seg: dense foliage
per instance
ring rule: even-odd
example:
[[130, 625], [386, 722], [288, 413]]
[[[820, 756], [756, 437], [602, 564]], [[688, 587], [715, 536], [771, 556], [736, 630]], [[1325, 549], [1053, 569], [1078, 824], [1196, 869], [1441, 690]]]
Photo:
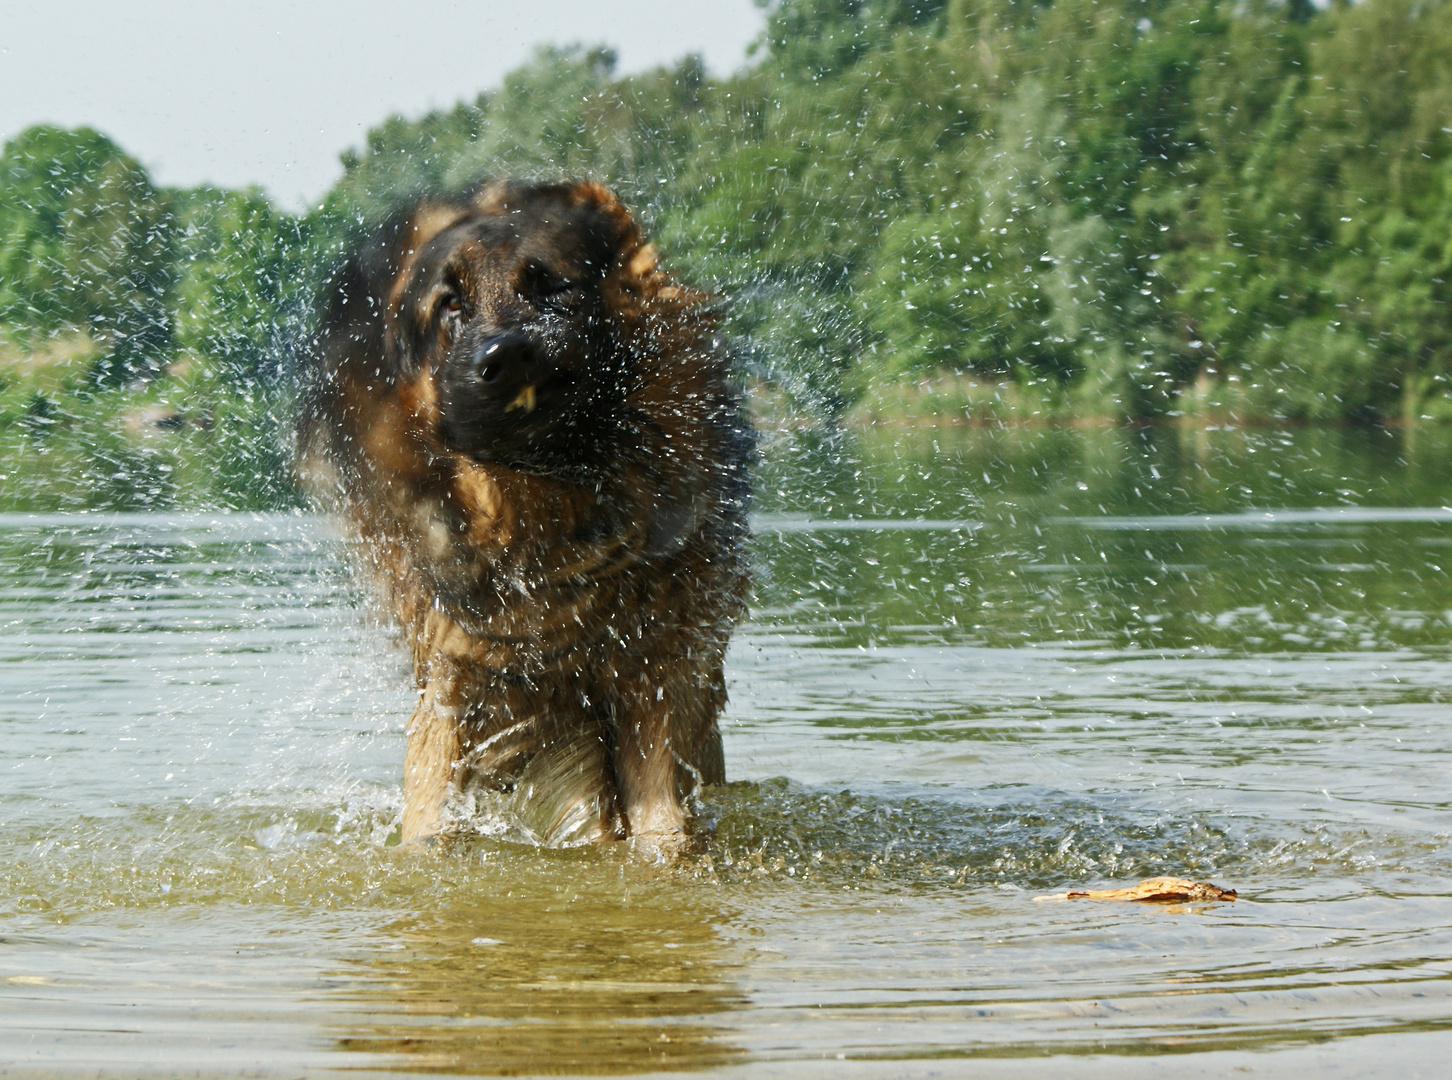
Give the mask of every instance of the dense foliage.
[[120, 386], [157, 398], [180, 367], [217, 414], [252, 394], [256, 409], [283, 396], [288, 350], [312, 289], [348, 238], [414, 191], [466, 185], [484, 175], [594, 174], [611, 182], [639, 209], [674, 267], [730, 299], [727, 327], [761, 401], [819, 416], [937, 411], [1005, 416], [1226, 416], [1289, 420], [1402, 419], [1451, 416], [1452, 2], [1371, 0], [1319, 11], [1302, 0], [781, 0], [771, 5], [756, 65], [728, 79], [709, 78], [698, 61], [617, 80], [609, 50], [549, 49], [476, 100], [415, 119], [389, 118], [344, 158], [344, 175], [317, 210], [294, 219], [254, 192], [157, 190], [134, 161], [95, 131], [32, 128], [0, 153], [0, 318], [8, 344], [0, 422], [23, 433], [67, 410], [36, 374], [49, 348], [67, 372], [64, 392]]

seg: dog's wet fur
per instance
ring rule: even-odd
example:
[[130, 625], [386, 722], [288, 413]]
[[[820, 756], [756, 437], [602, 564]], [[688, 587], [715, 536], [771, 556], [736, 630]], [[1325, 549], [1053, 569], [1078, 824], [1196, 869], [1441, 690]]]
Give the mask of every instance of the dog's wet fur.
[[726, 699], [722, 655], [747, 598], [746, 496], [751, 441], [704, 296], [671, 280], [620, 200], [598, 183], [494, 182], [461, 195], [424, 198], [402, 210], [360, 244], [329, 282], [307, 365], [298, 429], [299, 474], [356, 529], [366, 561], [411, 644], [420, 697], [407, 729], [402, 837], [407, 842], [466, 828], [471, 814], [503, 807], [539, 842], [556, 844], [634, 837], [677, 848], [687, 842], [697, 789], [725, 780], [718, 717]]

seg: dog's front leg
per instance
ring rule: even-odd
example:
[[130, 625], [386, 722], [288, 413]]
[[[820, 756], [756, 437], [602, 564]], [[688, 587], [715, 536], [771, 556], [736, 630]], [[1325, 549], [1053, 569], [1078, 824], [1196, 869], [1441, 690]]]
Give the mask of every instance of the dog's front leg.
[[677, 657], [649, 666], [625, 683], [621, 713], [617, 716], [615, 764], [619, 796], [629, 835], [666, 848], [680, 848], [687, 839], [686, 798], [703, 784], [719, 784], [725, 780], [717, 718], [726, 698], [719, 651], [704, 645], [704, 655]]
[[434, 836], [442, 832], [444, 808], [455, 787], [455, 774], [462, 756], [460, 710], [455, 701], [453, 679], [438, 678], [430, 681], [421, 693], [419, 702], [408, 722], [404, 785], [405, 802], [402, 822], [401, 841], [408, 843]]

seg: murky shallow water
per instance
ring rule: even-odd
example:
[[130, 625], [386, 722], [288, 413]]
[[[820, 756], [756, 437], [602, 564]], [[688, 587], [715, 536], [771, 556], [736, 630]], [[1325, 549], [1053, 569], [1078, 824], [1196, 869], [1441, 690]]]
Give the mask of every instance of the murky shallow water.
[[[813, 1062], [853, 1075], [1129, 1074], [1172, 1066], [1184, 1074], [1312, 1068], [1416, 1076], [1452, 1046], [1452, 861], [1447, 734], [1452, 686], [1452, 491], [1446, 433], [943, 431], [770, 445], [759, 489], [756, 608], [733, 650], [726, 746], [732, 783], [710, 800], [718, 831], [707, 860], [658, 867], [624, 849], [543, 851], [484, 841], [433, 854], [393, 847], [409, 680], [387, 629], [372, 623], [325, 523], [309, 517], [223, 514], [6, 515], [0, 531], [0, 1074], [289, 1074], [339, 1071], [499, 1073], [697, 1070], [799, 1075]], [[1241, 890], [1238, 904], [1181, 908], [1035, 903], [1036, 894], [1164, 874], [1204, 877]]]

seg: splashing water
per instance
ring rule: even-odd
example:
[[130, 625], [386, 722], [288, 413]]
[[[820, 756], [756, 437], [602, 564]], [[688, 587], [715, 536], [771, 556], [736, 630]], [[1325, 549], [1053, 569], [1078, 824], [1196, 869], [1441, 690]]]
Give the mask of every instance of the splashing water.
[[[1235, 1057], [1328, 1038], [1385, 1037], [1393, 1061], [1450, 1016], [1445, 698], [1452, 674], [1452, 592], [1439, 565], [1452, 539], [1439, 446], [1396, 468], [1359, 433], [1205, 433], [939, 431], [816, 450], [806, 442], [773, 452], [759, 488], [754, 617], [733, 646], [726, 744], [732, 783], [705, 796], [711, 843], [681, 864], [660, 864], [624, 845], [552, 851], [486, 835], [439, 851], [397, 847], [403, 721], [413, 701], [400, 648], [372, 617], [325, 522], [298, 514], [11, 514], [2, 524], [0, 838], [0, 1043], [4, 1056], [58, 1069], [165, 1061], [168, 1068], [427, 1069], [476, 1073], [761, 1068], [822, 1058], [1012, 1060], [1027, 1055], [1197, 1049]], [[1186, 874], [1239, 889], [1242, 902], [1208, 909], [1034, 904], [1035, 893]], [[1279, 485], [1259, 465], [1268, 450], [1298, 464]]]

